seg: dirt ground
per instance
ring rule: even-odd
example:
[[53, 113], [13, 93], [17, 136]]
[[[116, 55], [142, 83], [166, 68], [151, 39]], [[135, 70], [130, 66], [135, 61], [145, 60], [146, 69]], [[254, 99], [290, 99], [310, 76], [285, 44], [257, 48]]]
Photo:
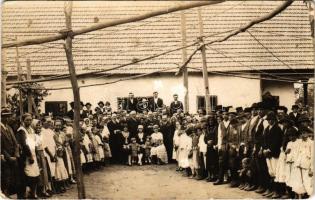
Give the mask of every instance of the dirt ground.
[[[143, 166], [121, 166], [116, 165], [106, 167], [101, 170], [94, 172], [84, 176], [84, 179], [86, 191], [86, 197], [92, 199], [199, 199], [222, 198], [263, 198], [254, 192], [247, 192], [234, 188], [229, 188], [228, 185], [213, 186], [212, 183], [208, 183], [204, 181], [199, 181], [183, 177], [180, 173], [175, 171], [175, 165], [153, 166], [155, 165]], [[77, 194], [76, 185], [73, 185], [73, 188], [68, 190], [66, 193], [52, 196], [55, 199], [73, 199], [77, 198]]]

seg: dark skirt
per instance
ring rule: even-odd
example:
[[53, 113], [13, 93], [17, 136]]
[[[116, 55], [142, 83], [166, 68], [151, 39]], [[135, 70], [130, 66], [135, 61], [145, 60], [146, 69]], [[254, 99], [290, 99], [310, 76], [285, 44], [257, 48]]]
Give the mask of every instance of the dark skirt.
[[218, 151], [211, 146], [207, 148], [206, 159], [206, 167], [209, 171], [210, 167], [211, 169], [216, 166], [218, 165]]

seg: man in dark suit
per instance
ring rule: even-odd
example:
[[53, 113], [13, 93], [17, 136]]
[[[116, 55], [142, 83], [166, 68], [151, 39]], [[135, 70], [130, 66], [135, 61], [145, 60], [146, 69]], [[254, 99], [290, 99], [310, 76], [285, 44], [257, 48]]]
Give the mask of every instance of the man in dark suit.
[[267, 115], [266, 121], [267, 120], [269, 125], [265, 130], [264, 134], [263, 135], [263, 139], [262, 148], [264, 156], [266, 159], [268, 167], [269, 174], [271, 178], [271, 181], [272, 193], [268, 195], [266, 195], [266, 197], [270, 197], [274, 199], [277, 199], [281, 197], [279, 189], [279, 183], [274, 182], [276, 171], [276, 167], [275, 167], [279, 157], [282, 143], [283, 135], [283, 133], [281, 129], [278, 125], [276, 115], [275, 113], [271, 111]]
[[16, 193], [16, 186], [20, 184], [16, 181], [18, 181], [19, 173], [18, 165], [19, 151], [18, 143], [16, 139], [12, 129], [8, 124], [8, 118], [12, 115], [9, 109], [7, 108], [2, 108], [1, 111], [1, 176], [2, 174], [1, 183], [1, 189], [5, 195], [9, 196], [9, 195], [14, 193], [15, 191]]
[[130, 112], [130, 117], [127, 121], [128, 130], [130, 133], [130, 138], [135, 137], [136, 137], [136, 136], [138, 132], [138, 127], [139, 123], [136, 117], [136, 110], [135, 112], [134, 110]]
[[108, 128], [110, 133], [109, 138], [109, 143], [112, 155], [112, 162], [115, 163], [120, 163], [122, 159], [122, 155], [120, 150], [122, 145], [120, 141], [120, 137], [121, 137], [120, 131], [122, 130], [122, 126], [119, 120], [118, 119], [116, 114], [112, 114], [111, 118], [107, 125]]
[[182, 110], [183, 110], [183, 106], [182, 102], [178, 100], [178, 95], [176, 94], [173, 95], [174, 101], [171, 103], [170, 108], [171, 116], [175, 113], [177, 113], [177, 110], [181, 109]]
[[153, 94], [153, 99], [150, 100], [149, 105], [150, 110], [153, 112], [157, 111], [158, 109], [163, 107], [163, 101], [162, 99], [158, 97], [158, 93], [156, 90]]
[[129, 114], [131, 111], [137, 111], [137, 103], [138, 103], [137, 99], [134, 98], [134, 95], [131, 91], [129, 94], [129, 98], [127, 100], [126, 105], [126, 109]]
[[292, 112], [289, 113], [289, 115], [290, 119], [294, 122], [294, 126], [298, 127], [298, 120], [300, 116], [300, 113], [298, 113], [298, 109], [299, 109], [298, 105], [292, 105], [292, 109], [291, 107]]
[[[83, 119], [88, 117], [88, 113], [87, 112], [83, 110], [84, 104], [81, 100], [80, 105], [80, 119]], [[71, 110], [67, 112], [67, 116], [72, 120], [74, 119], [74, 102], [70, 102]]]

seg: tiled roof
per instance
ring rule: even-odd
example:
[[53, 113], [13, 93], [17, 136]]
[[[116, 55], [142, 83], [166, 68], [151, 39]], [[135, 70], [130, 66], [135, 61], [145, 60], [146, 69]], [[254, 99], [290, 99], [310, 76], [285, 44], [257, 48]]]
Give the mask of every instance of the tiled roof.
[[[283, 69], [314, 69], [314, 58], [307, 7], [302, 1], [295, 1], [292, 5], [275, 18], [257, 25], [249, 29], [250, 33], [256, 37], [270, 52], [260, 44], [246, 31], [223, 42], [212, 45], [207, 51], [207, 61], [209, 71], [229, 71]], [[181, 46], [180, 17], [180, 12], [176, 12], [141, 21], [108, 28], [75, 37], [73, 47], [75, 65], [78, 73], [95, 71], [113, 67], [179, 47]], [[54, 35], [60, 30], [65, 28], [65, 19], [63, 11], [63, 2], [58, 1], [34, 2], [4, 2], [2, 9], [2, 40], [4, 44], [16, 36], [20, 39], [27, 39], [42, 36]], [[206, 38], [206, 42], [227, 35], [226, 31], [237, 28], [257, 17], [265, 15], [282, 3], [282, 1], [228, 1], [220, 4], [202, 7], [202, 12], [204, 23], [204, 35], [214, 35]], [[174, 6], [177, 2], [151, 2], [147, 3], [130, 1], [126, 2], [95, 2], [88, 1], [84, 2], [73, 2], [73, 29], [89, 26], [99, 21], [107, 21], [135, 16], [159, 9]], [[27, 58], [31, 59], [32, 75], [68, 74], [65, 53], [62, 46], [63, 40], [47, 44], [19, 47], [21, 65], [25, 71]], [[182, 51], [180, 50], [169, 54], [109, 72], [110, 73], [143, 73], [176, 66], [182, 64]], [[197, 9], [185, 10], [187, 21], [187, 44], [194, 42], [199, 35], [199, 30]], [[6, 67], [11, 75], [16, 74], [16, 48], [5, 49]], [[189, 66], [194, 67], [202, 67], [201, 56], [199, 52], [192, 60]], [[188, 55], [196, 48], [191, 46], [187, 51]], [[272, 54], [276, 55], [282, 62], [275, 58]], [[290, 66], [286, 66], [283, 62]]]

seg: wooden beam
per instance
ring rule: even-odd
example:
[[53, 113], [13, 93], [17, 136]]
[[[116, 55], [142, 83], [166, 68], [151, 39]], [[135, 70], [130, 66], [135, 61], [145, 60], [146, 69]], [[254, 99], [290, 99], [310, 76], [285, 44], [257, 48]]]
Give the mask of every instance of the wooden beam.
[[[271, 19], [276, 16], [292, 4], [294, 0], [287, 0], [280, 5], [271, 12], [261, 17], [259, 17], [253, 20], [237, 29], [231, 32], [227, 35], [224, 37], [213, 40], [209, 42], [205, 42], [203, 45], [211, 45], [211, 44], [223, 42], [234, 36], [239, 34], [240, 33], [244, 32], [248, 29], [255, 25], [268, 20]], [[180, 68], [178, 73], [180, 73], [181, 72], [183, 67], [187, 65], [191, 60], [194, 55], [202, 48], [202, 44], [201, 46], [196, 49], [188, 58], [184, 64]]]
[[1, 55], [1, 107], [3, 107], [7, 105], [6, 100], [6, 82], [8, 71], [7, 73], [5, 61], [6, 60], [5, 55], [5, 50], [2, 50]]
[[200, 37], [199, 37], [201, 45], [202, 62], [203, 64], [202, 71], [204, 84], [205, 96], [205, 106], [206, 114], [209, 115], [211, 111], [210, 106], [211, 108], [210, 101], [209, 84], [208, 73], [206, 57], [206, 50], [205, 45], [202, 44], [204, 43], [203, 36], [203, 21], [200, 7], [198, 10], [198, 14], [199, 30]]
[[[32, 94], [28, 93], [27, 96], [28, 112], [28, 113], [32, 113], [33, 109], [31, 108], [33, 107], [32, 104]], [[27, 80], [31, 80], [31, 66], [30, 61], [31, 60], [27, 59], [27, 64], [26, 62], [27, 70]]]
[[[145, 14], [133, 17], [123, 19], [115, 20], [108, 22], [99, 23], [91, 26], [75, 30], [73, 30], [73, 36], [75, 36], [106, 28], [124, 24], [128, 23], [135, 22], [162, 15], [167, 14], [174, 12], [192, 8], [209, 5], [216, 4], [224, 2], [224, 0], [218, 0], [216, 1], [205, 1], [195, 2], [183, 5], [176, 6], [169, 8], [159, 10], [150, 12]], [[25, 46], [32, 45], [41, 44], [55, 41], [59, 40], [64, 39], [68, 36], [67, 35], [63, 33], [59, 33], [59, 34], [53, 36], [41, 37], [33, 39], [24, 40], [3, 44], [2, 44], [1, 48], [5, 48]]]
[[[19, 51], [17, 46], [16, 49], [16, 56], [17, 72], [18, 76], [17, 79], [18, 81], [22, 81], [22, 70], [19, 60]], [[20, 120], [22, 123], [23, 107], [23, 101], [22, 92], [20, 88], [19, 91], [19, 108], [20, 116]], [[17, 37], [14, 38], [17, 40]]]
[[[184, 100], [184, 110], [185, 112], [189, 112], [189, 95], [188, 78], [188, 71], [187, 67], [184, 67], [183, 70], [183, 84], [185, 89]], [[186, 40], [186, 17], [184, 11], [181, 11], [180, 15], [181, 19], [181, 27], [182, 43], [182, 47], [184, 47], [187, 45]], [[188, 49], [184, 48], [182, 50], [182, 54], [183, 64], [187, 59], [187, 50]]]
[[[85, 191], [82, 171], [80, 157], [80, 147], [81, 135], [79, 130], [80, 124], [79, 126], [80, 116], [80, 96], [78, 84], [75, 69], [73, 58], [72, 49], [72, 39], [71, 35], [67, 34], [69, 35], [66, 38], [66, 43], [65, 41], [64, 47], [67, 59], [69, 72], [70, 74], [70, 78], [73, 92], [74, 102], [74, 119], [73, 126], [74, 144], [74, 148], [73, 155], [76, 172], [76, 176], [78, 195], [78, 199], [85, 199], [86, 195], [85, 196]], [[64, 11], [66, 19], [66, 28], [70, 31], [72, 27], [71, 19], [72, 11], [72, 1], [67, 1], [66, 3], [65, 1], [65, 6]]]

